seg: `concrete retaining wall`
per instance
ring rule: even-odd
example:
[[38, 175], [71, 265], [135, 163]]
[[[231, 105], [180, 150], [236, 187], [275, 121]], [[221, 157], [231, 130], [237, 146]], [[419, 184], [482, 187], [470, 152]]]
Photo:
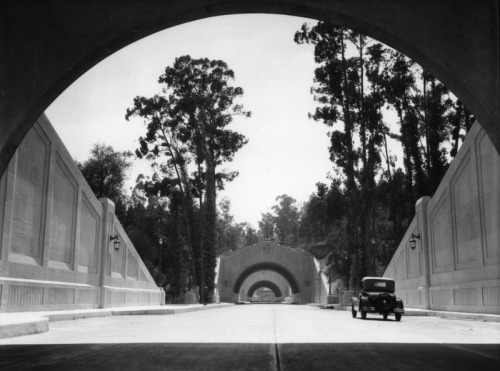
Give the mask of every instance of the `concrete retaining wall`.
[[[492, 143], [476, 121], [433, 197], [423, 197], [416, 203], [416, 214], [387, 269], [383, 276], [395, 278], [397, 291], [407, 307], [441, 310], [500, 314], [500, 157]], [[415, 250], [410, 248], [409, 243], [412, 234], [420, 234]]]
[[[0, 181], [0, 312], [111, 307], [125, 305], [157, 305], [164, 303], [164, 292], [157, 287], [115, 215], [113, 203], [106, 199], [97, 200], [46, 116], [42, 116], [26, 136], [9, 165], [8, 170]], [[115, 251], [108, 238], [111, 234], [118, 234], [121, 242], [120, 250]]]

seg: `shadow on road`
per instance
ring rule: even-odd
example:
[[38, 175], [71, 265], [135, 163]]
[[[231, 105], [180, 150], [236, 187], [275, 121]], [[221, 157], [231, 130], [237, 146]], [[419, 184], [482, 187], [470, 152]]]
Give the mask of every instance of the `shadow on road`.
[[0, 370], [182, 370], [308, 370], [392, 370], [498, 370], [500, 365], [500, 346], [496, 344], [405, 344], [381, 343], [282, 344], [277, 347], [279, 356], [275, 355], [276, 344], [179, 343], [175, 344], [159, 343], [140, 343], [136, 344], [87, 344], [45, 345], [10, 345], [0, 346]]

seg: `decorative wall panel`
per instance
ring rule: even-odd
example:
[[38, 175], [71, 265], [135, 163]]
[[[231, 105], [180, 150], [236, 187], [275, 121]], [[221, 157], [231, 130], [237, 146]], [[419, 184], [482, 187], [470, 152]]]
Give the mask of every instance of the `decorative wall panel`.
[[432, 290], [431, 293], [431, 303], [434, 305], [448, 305], [452, 304], [451, 299], [451, 290], [445, 289], [443, 290]]
[[486, 258], [493, 262], [500, 261], [500, 244], [497, 242], [500, 241], [500, 193], [499, 189], [500, 185], [500, 155], [496, 152], [490, 139], [484, 134], [480, 142], [480, 169], [482, 198], [483, 219], [485, 235], [484, 241], [485, 243], [485, 252]]
[[77, 304], [98, 304], [98, 297], [99, 291], [95, 290], [79, 289], [78, 292], [78, 300]]
[[135, 304], [139, 303], [139, 293], [137, 292], [127, 292], [127, 304]]
[[[411, 249], [406, 249], [407, 258], [408, 262], [407, 264], [408, 268], [408, 278], [412, 278], [419, 277], [421, 274], [420, 261], [420, 249], [416, 248], [417, 249], [413, 249], [409, 248]], [[416, 230], [415, 233], [417, 232]]]
[[135, 279], [138, 279], [138, 275], [139, 267], [138, 263], [133, 255], [129, 249], [128, 253], [127, 268], [127, 277]]
[[434, 272], [440, 272], [452, 270], [452, 248], [453, 244], [452, 233], [452, 226], [450, 204], [449, 199], [445, 190], [440, 201], [437, 204], [431, 216], [431, 248], [433, 252], [433, 260]]
[[75, 300], [75, 289], [73, 288], [50, 287], [46, 289], [47, 291], [47, 302], [43, 304], [74, 304]]
[[25, 286], [15, 285], [9, 285], [8, 306], [26, 306], [24, 307], [42, 305], [43, 301], [44, 287]]
[[141, 303], [149, 303], [150, 301], [150, 294], [148, 293], [140, 293], [140, 299]]
[[406, 295], [406, 300], [404, 303], [405, 306], [411, 307], [418, 306], [421, 304], [420, 299], [420, 293], [417, 291], [413, 291], [411, 292], [407, 292]]
[[477, 295], [478, 290], [475, 288], [463, 288], [459, 289], [455, 289], [453, 290], [454, 302], [455, 305], [476, 305], [478, 304]]
[[140, 273], [139, 277], [140, 281], [142, 281], [147, 282], [148, 280], [147, 276], [146, 275], [142, 270], [141, 268], [139, 275]]
[[404, 251], [401, 251], [396, 261], [395, 272], [396, 279], [405, 279], [406, 277], [406, 269], [404, 255]]
[[110, 291], [109, 294], [110, 302], [108, 303], [113, 304], [125, 304], [126, 302], [126, 292], [122, 291]]
[[500, 306], [500, 286], [496, 286], [492, 287], [484, 287], [482, 288], [483, 298], [483, 305], [488, 306]]
[[453, 213], [455, 222], [456, 252], [455, 258], [458, 269], [468, 265], [469, 267], [471, 262], [477, 261], [478, 257], [478, 251], [480, 247], [479, 228], [478, 217], [479, 211], [477, 203], [477, 193], [475, 185], [475, 176], [470, 159], [470, 150], [469, 154], [454, 178], [452, 183], [453, 205]]
[[87, 198], [87, 197], [83, 192], [82, 197], [80, 225], [79, 261], [78, 264], [82, 266], [88, 267], [88, 271], [92, 273], [96, 273], [97, 263], [97, 256], [99, 240], [99, 219], [98, 215], [93, 208]]
[[72, 251], [74, 241], [74, 225], [76, 205], [76, 182], [66, 168], [62, 161], [58, 156], [55, 167], [54, 174], [54, 186], [50, 236], [50, 245], [49, 260], [61, 262], [71, 265]]
[[46, 199], [45, 195], [49, 149], [48, 141], [42, 133], [33, 128], [27, 135], [18, 149], [16, 175], [14, 193], [14, 200], [11, 233], [11, 242], [10, 251], [17, 254], [28, 256], [35, 258], [40, 258], [43, 244], [44, 212]]

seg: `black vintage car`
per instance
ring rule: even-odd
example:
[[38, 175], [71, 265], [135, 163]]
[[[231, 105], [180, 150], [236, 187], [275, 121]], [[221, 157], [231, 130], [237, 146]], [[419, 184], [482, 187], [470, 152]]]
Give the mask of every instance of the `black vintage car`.
[[377, 277], [364, 277], [361, 281], [361, 291], [357, 297], [352, 297], [352, 315], [355, 319], [358, 311], [360, 314], [362, 319], [366, 319], [367, 313], [377, 313], [383, 315], [384, 321], [390, 315], [394, 314], [396, 321], [400, 321], [404, 310], [403, 302], [400, 298], [396, 298], [395, 291], [395, 284], [394, 279]]

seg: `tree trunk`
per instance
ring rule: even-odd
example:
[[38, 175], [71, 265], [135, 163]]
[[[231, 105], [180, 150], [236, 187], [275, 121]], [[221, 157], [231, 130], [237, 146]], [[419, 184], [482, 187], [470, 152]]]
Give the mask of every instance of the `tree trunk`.
[[216, 197], [216, 180], [215, 176], [216, 172], [216, 166], [213, 154], [209, 153], [206, 159], [206, 186], [205, 209], [205, 218], [206, 222], [205, 226], [204, 261], [204, 272], [202, 278], [202, 289], [205, 291], [203, 297], [205, 303], [211, 300], [214, 288], [217, 242], [217, 220]]

